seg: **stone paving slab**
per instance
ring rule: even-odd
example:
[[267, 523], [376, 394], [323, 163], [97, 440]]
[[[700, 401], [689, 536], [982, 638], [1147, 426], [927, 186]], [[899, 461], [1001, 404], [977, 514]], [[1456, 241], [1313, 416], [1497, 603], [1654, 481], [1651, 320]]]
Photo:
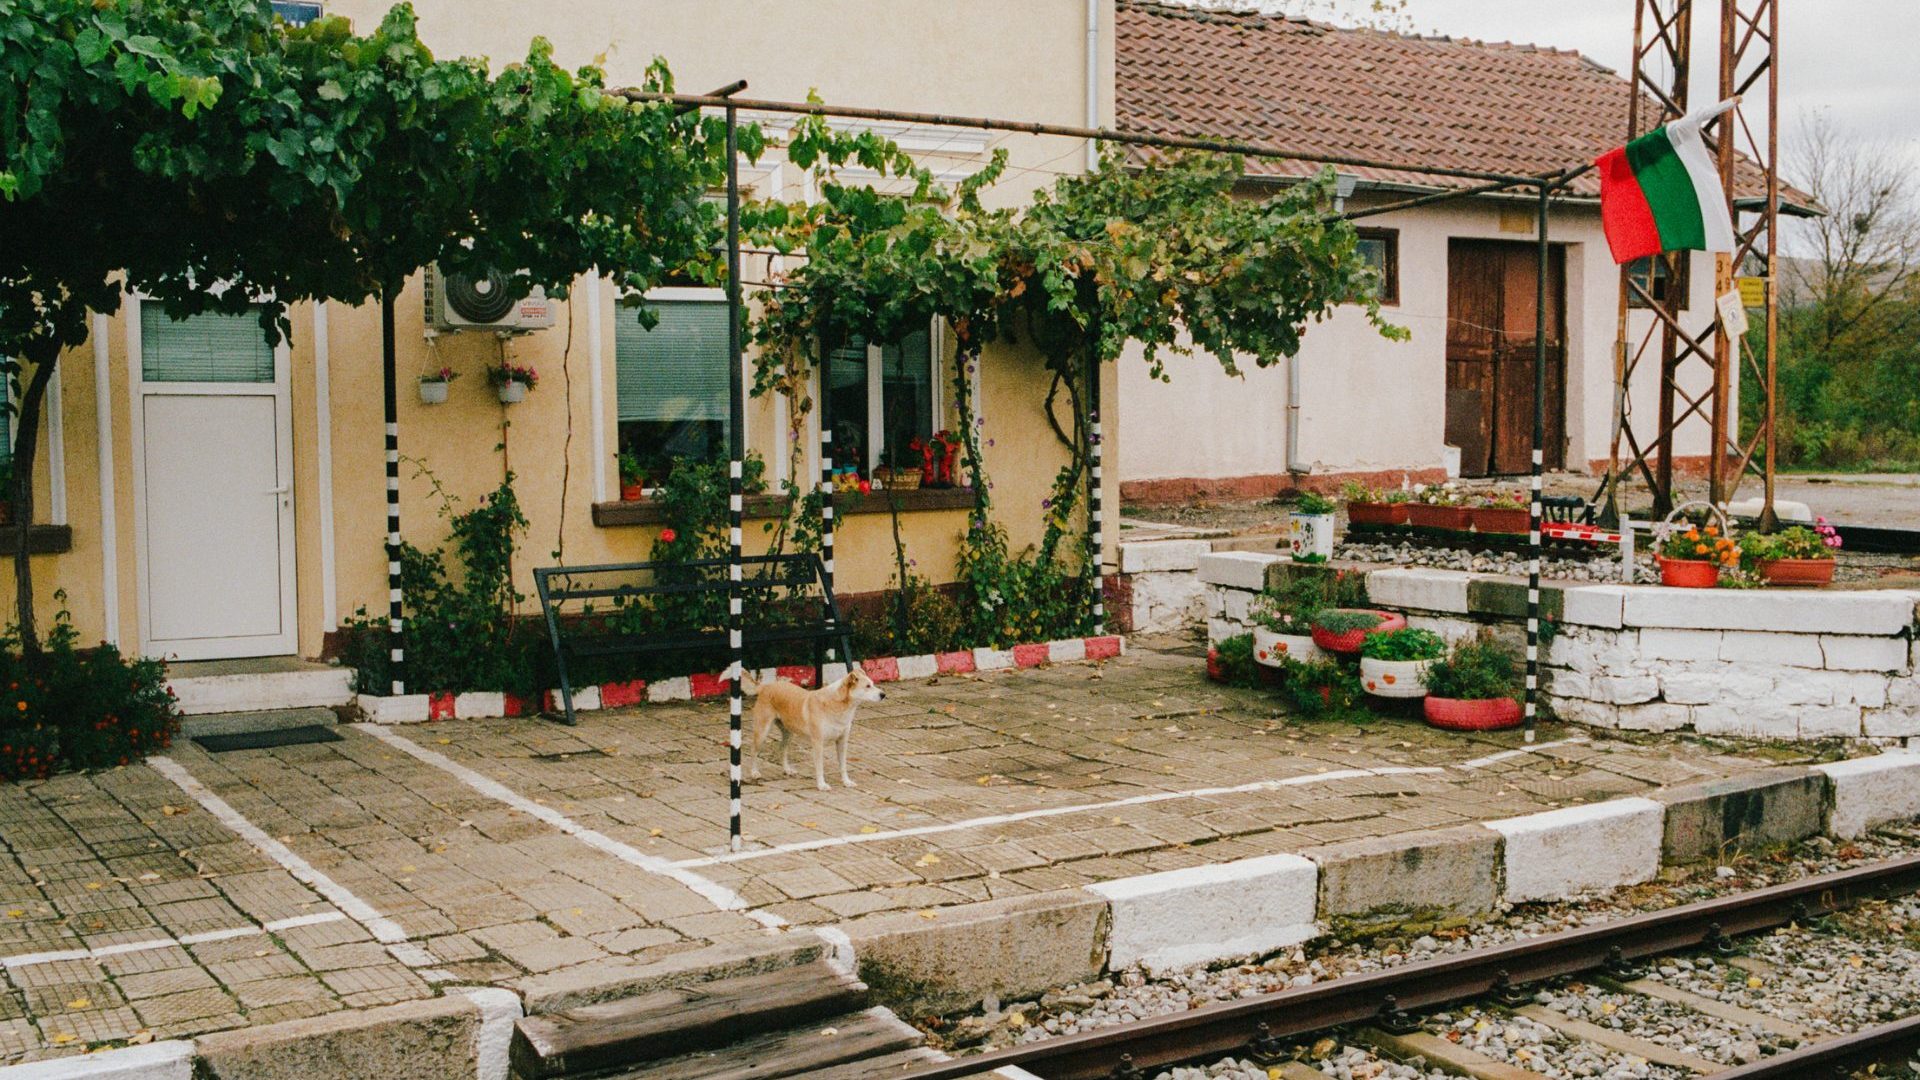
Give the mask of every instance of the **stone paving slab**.
[[393, 728], [344, 725], [342, 741], [212, 755], [183, 740], [163, 762], [0, 789], [0, 1064], [76, 1052], [92, 1043], [189, 1036], [432, 998], [460, 985], [493, 984], [520, 990], [633, 970], [717, 943], [771, 948], [768, 926], [824, 926], [874, 914], [926, 919], [949, 905], [1024, 897], [1136, 876], [1510, 817], [1739, 774], [1779, 762], [1674, 735], [1605, 740], [1548, 724], [1530, 749], [1517, 733], [1465, 736], [1436, 732], [1411, 719], [1306, 723], [1285, 714], [1270, 695], [1207, 683], [1197, 651], [1180, 643], [1139, 643], [1117, 661], [903, 683], [862, 711], [850, 756], [857, 787], [815, 791], [808, 762], [788, 778], [773, 760], [745, 793], [746, 850], [728, 853], [725, 703], [686, 702], [591, 714], [575, 729], [536, 719], [449, 721]]

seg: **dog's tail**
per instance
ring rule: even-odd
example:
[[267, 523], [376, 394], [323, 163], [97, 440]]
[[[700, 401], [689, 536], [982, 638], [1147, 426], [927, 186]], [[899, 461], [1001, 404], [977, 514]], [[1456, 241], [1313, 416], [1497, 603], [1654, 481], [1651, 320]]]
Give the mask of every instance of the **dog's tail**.
[[751, 673], [743, 668], [741, 675], [741, 686], [743, 694], [747, 696], [757, 695], [761, 688], [759, 683]]

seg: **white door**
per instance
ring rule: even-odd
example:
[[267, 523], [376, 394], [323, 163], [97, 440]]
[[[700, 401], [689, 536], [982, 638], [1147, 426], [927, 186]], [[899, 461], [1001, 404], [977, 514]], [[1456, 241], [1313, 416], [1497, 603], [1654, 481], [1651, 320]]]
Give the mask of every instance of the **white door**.
[[129, 313], [137, 343], [131, 351], [136, 407], [136, 456], [143, 652], [192, 660], [290, 654], [297, 649], [287, 359], [285, 347], [268, 348], [254, 316], [200, 316], [176, 323], [148, 304]]

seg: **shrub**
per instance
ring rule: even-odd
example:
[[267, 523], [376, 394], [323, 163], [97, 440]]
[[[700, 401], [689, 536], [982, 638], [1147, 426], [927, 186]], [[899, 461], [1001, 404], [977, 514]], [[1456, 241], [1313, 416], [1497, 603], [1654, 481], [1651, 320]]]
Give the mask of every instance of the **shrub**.
[[1426, 670], [1425, 681], [1429, 695], [1437, 698], [1478, 700], [1517, 696], [1522, 686], [1517, 660], [1510, 651], [1487, 639], [1459, 643], [1450, 654], [1430, 665]]
[[1331, 634], [1344, 634], [1359, 630], [1369, 630], [1386, 621], [1384, 616], [1372, 610], [1342, 609], [1324, 609], [1314, 615], [1311, 620], [1312, 627]]
[[1329, 658], [1308, 662], [1288, 660], [1283, 663], [1281, 693], [1295, 711], [1310, 718], [1348, 713], [1358, 708], [1364, 694], [1357, 674]]
[[1361, 647], [1362, 656], [1381, 661], [1416, 661], [1437, 659], [1447, 654], [1445, 641], [1431, 630], [1406, 628], [1389, 632], [1367, 635]]
[[1260, 685], [1251, 634], [1242, 634], [1220, 640], [1211, 648], [1217, 658], [1226, 683], [1237, 686], [1252, 687]]
[[77, 634], [64, 610], [57, 614], [42, 654], [35, 658], [22, 657], [14, 640], [0, 642], [0, 740], [0, 780], [39, 779], [58, 771], [103, 768], [128, 764], [169, 745], [179, 725], [179, 712], [166, 682], [164, 663], [151, 658], [128, 659], [107, 643], [91, 649], [76, 648]]
[[1300, 493], [1292, 508], [1294, 514], [1305, 516], [1326, 515], [1335, 513], [1337, 506], [1332, 500], [1316, 492], [1307, 491]]

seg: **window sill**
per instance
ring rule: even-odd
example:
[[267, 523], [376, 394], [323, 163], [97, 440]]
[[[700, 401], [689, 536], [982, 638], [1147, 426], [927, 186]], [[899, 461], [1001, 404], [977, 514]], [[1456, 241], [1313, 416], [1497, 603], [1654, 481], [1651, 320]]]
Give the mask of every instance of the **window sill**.
[[[72, 548], [72, 528], [67, 525], [31, 525], [27, 531], [26, 541], [29, 554], [56, 554], [69, 552]], [[0, 526], [0, 556], [12, 556], [18, 552], [19, 527], [13, 525]]]
[[[651, 499], [634, 502], [603, 502], [592, 505], [593, 522], [600, 527], [644, 526], [668, 524], [663, 507]], [[965, 510], [976, 506], [975, 494], [971, 488], [944, 488], [894, 492], [902, 512]], [[891, 510], [891, 501], [887, 492], [857, 493], [837, 492], [834, 497], [835, 517], [862, 514], [885, 514]], [[743, 516], [748, 519], [770, 519], [787, 514], [788, 502], [787, 496], [763, 494], [746, 497], [743, 503]]]

